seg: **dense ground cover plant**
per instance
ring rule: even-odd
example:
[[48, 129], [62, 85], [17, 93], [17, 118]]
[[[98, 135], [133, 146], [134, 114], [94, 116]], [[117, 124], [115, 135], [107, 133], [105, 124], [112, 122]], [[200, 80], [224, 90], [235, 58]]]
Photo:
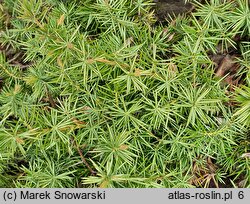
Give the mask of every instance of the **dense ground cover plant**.
[[27, 0], [3, 0], [0, 7], [0, 178], [0, 187], [230, 187], [250, 187], [250, 181], [250, 144], [249, 126], [250, 122], [250, 60], [249, 43], [250, 21], [249, 2], [245, 0], [234, 0], [192, 1], [195, 10], [185, 16], [179, 16], [168, 22], [158, 23], [152, 7], [154, 2], [145, 0], [87, 0], [83, 1]]

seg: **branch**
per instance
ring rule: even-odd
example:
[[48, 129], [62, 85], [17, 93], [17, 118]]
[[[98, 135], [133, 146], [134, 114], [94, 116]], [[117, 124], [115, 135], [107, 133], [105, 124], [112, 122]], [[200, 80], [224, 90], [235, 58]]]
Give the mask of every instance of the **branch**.
[[82, 161], [86, 166], [93, 176], [97, 175], [96, 174], [96, 171], [93, 170], [88, 163], [85, 158], [79, 146], [73, 136], [72, 138], [73, 144], [76, 148], [79, 154]]

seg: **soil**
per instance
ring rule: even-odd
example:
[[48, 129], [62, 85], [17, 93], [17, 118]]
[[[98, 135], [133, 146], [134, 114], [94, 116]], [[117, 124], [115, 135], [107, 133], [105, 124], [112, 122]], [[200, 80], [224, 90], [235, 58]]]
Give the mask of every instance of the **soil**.
[[193, 9], [193, 7], [191, 3], [185, 3], [185, 1], [183, 0], [154, 0], [155, 4], [156, 2], [155, 9], [156, 15], [159, 21], [164, 21], [174, 16], [175, 16], [189, 12]]

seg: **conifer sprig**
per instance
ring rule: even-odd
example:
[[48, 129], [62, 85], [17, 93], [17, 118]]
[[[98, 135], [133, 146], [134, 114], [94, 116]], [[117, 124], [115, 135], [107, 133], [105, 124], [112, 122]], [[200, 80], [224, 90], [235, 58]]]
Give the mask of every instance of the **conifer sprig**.
[[[78, 1], [6, 0], [0, 6], [0, 187], [137, 187], [169, 187], [250, 187], [249, 153], [250, 97], [250, 55], [249, 48], [250, 16], [248, 0], [233, 0], [229, 2], [224, 0], [202, 1], [190, 1], [196, 9], [190, 14], [175, 17], [171, 22], [159, 23], [153, 10], [154, 0], [96, 0]], [[232, 82], [238, 79], [238, 84]]]

